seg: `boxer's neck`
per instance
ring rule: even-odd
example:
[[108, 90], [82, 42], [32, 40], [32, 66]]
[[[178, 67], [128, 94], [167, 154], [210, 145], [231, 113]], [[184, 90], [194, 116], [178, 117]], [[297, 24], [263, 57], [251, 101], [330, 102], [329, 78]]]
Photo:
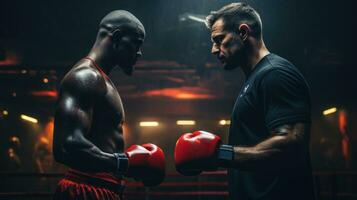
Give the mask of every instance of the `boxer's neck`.
[[104, 73], [108, 75], [115, 66], [107, 56], [100, 51], [92, 50], [87, 56], [87, 58], [90, 58]]
[[89, 58], [97, 64], [105, 74], [109, 75], [111, 71], [116, 65], [111, 54], [112, 53], [110, 49], [112, 45], [111, 40], [109, 37], [103, 37], [105, 38], [97, 39], [91, 50], [87, 56]]

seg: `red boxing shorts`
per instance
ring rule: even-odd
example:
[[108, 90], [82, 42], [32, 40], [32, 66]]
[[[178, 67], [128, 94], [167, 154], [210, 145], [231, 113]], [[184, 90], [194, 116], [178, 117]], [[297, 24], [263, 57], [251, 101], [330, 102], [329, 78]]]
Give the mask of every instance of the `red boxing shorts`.
[[60, 180], [57, 186], [54, 196], [54, 200], [123, 200], [122, 195], [124, 188], [125, 183], [123, 179], [120, 179], [108, 173], [95, 173], [91, 174], [82, 172], [76, 170], [70, 169], [62, 180]]

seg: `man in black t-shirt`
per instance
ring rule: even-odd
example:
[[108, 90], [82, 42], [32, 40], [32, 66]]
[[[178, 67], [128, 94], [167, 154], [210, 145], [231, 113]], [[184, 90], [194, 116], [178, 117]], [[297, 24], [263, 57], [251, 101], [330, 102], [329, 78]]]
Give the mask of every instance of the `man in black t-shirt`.
[[262, 24], [259, 14], [249, 5], [242, 3], [233, 3], [213, 12], [207, 17], [207, 25], [211, 32], [211, 38], [213, 43], [212, 52], [221, 62], [226, 70], [230, 70], [239, 67], [243, 70], [246, 76], [246, 80], [233, 108], [230, 128], [228, 145], [222, 145], [219, 136], [203, 131], [199, 131], [183, 135], [177, 142], [175, 152], [175, 162], [177, 170], [184, 175], [194, 175], [206, 170], [215, 170], [219, 167], [228, 167], [229, 185], [229, 192], [231, 200], [251, 200], [255, 199], [274, 200], [314, 200], [309, 151], [310, 125], [310, 99], [308, 86], [303, 76], [294, 65], [285, 59], [269, 52], [264, 43], [262, 36]]

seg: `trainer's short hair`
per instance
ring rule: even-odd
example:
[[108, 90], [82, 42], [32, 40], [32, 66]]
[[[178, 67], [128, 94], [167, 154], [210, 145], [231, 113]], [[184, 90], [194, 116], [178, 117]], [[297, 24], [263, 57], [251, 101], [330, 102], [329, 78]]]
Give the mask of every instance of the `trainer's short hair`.
[[225, 25], [225, 30], [235, 31], [243, 23], [248, 24], [252, 31], [252, 36], [258, 39], [262, 39], [262, 24], [260, 16], [257, 11], [247, 4], [245, 3], [232, 3], [223, 7], [217, 11], [212, 11], [206, 18], [206, 24], [207, 28], [211, 29], [213, 25], [217, 20], [222, 19]]

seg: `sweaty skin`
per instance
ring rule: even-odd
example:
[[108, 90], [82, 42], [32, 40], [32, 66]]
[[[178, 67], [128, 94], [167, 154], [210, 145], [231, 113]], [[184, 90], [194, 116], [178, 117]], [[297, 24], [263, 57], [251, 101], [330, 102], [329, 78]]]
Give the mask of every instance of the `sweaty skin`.
[[60, 86], [60, 93], [55, 116], [54, 153], [59, 161], [71, 167], [79, 169], [83, 171], [104, 171], [113, 172], [116, 167], [116, 161], [113, 153], [118, 152], [122, 152], [124, 146], [122, 125], [125, 117], [122, 103], [119, 95], [115, 87], [108, 77], [102, 72], [89, 60], [83, 59], [65, 76]]
[[125, 119], [123, 107], [121, 99], [116, 88], [107, 75], [113, 68], [118, 67], [127, 75], [131, 75], [134, 69], [134, 65], [136, 61], [142, 54], [141, 48], [145, 37], [145, 28], [135, 16], [128, 12], [123, 10], [117, 10], [109, 13], [102, 19], [96, 40], [87, 57], [81, 60], [66, 74], [61, 83], [59, 89], [59, 98], [56, 106], [53, 150], [56, 161], [66, 165], [71, 168], [86, 172], [108, 172], [117, 174], [120, 165], [114, 153], [121, 153], [124, 149], [123, 130], [123, 123]]

